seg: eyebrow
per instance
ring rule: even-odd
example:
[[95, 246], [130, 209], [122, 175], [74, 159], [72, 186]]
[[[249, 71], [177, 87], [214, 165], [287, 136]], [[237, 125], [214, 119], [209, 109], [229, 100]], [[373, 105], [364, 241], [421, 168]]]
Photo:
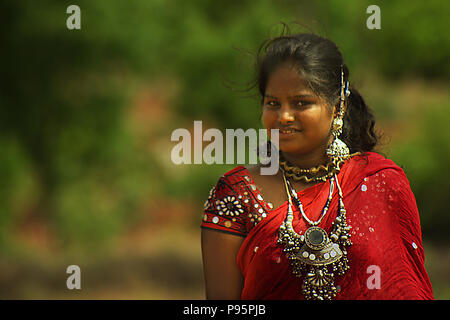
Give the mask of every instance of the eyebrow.
[[[292, 97], [288, 97], [291, 98], [316, 98], [312, 95], [308, 94], [303, 94], [299, 95], [296, 95]], [[278, 99], [277, 97], [270, 95], [266, 95], [263, 97], [268, 98]]]

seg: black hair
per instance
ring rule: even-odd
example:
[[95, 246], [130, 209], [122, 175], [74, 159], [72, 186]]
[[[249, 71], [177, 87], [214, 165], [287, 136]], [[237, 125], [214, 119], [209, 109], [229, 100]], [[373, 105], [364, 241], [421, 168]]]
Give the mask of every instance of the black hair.
[[[331, 108], [339, 102], [341, 83], [341, 72], [344, 72], [344, 83], [349, 80], [349, 70], [344, 61], [343, 57], [335, 43], [327, 39], [314, 34], [306, 33], [301, 33], [290, 35], [284, 35], [265, 41], [259, 49], [256, 60], [256, 81], [261, 97], [264, 98], [267, 82], [270, 75], [278, 66], [287, 63], [291, 64], [296, 70], [313, 92], [327, 101]], [[375, 118], [373, 113], [357, 90], [349, 83], [350, 94], [347, 98], [347, 108], [344, 118], [342, 133], [339, 138], [347, 144], [351, 153], [372, 151], [379, 141], [379, 137], [375, 132]]]

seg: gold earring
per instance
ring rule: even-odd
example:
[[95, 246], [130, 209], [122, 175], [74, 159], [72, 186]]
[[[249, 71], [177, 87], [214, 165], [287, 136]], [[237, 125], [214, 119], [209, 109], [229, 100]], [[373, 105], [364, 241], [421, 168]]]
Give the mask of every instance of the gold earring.
[[339, 139], [340, 134], [342, 133], [344, 112], [344, 107], [345, 97], [350, 94], [348, 82], [347, 80], [344, 84], [344, 76], [343, 69], [341, 69], [341, 81], [340, 104], [339, 115], [333, 120], [332, 133], [334, 137], [333, 141], [327, 149], [326, 152], [327, 155], [334, 160], [340, 160], [349, 156], [350, 152], [348, 146], [343, 141]]
[[333, 122], [333, 127], [332, 134], [334, 137], [333, 141], [327, 149], [326, 152], [329, 157], [333, 159], [339, 160], [348, 157], [350, 153], [348, 146], [340, 139], [339, 140], [339, 136], [342, 132], [343, 121], [342, 118], [335, 118]]

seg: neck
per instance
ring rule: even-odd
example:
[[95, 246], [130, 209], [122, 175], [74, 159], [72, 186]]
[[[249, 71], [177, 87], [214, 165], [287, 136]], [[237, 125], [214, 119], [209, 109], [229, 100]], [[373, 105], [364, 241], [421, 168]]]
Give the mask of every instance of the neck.
[[311, 152], [305, 154], [289, 153], [281, 151], [284, 157], [290, 164], [298, 167], [303, 169], [307, 169], [321, 165], [326, 165], [330, 160], [326, 154], [326, 150], [330, 144], [333, 140], [333, 136], [330, 134], [326, 142], [327, 143], [322, 144], [317, 148]]
[[282, 152], [284, 157], [290, 164], [298, 167], [304, 169], [320, 166], [318, 165], [326, 165], [329, 161], [329, 157], [325, 154], [325, 150], [319, 149], [319, 150], [306, 154], [294, 154]]

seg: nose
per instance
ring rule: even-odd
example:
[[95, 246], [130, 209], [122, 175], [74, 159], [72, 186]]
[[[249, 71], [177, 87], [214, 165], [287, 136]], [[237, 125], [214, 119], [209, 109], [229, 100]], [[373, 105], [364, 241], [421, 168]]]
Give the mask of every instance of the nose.
[[291, 123], [295, 120], [295, 116], [293, 112], [289, 106], [285, 104], [284, 103], [284, 107], [283, 104], [280, 109], [279, 120], [281, 124], [287, 124]]

